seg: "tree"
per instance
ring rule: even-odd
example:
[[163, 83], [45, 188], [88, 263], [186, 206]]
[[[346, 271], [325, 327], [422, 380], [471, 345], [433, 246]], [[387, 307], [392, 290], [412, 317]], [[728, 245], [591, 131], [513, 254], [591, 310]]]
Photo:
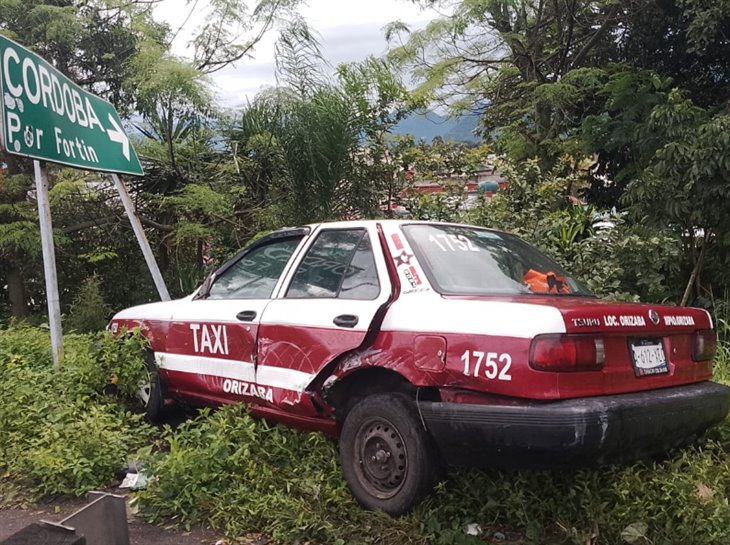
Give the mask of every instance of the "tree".
[[404, 186], [406, 166], [403, 147], [394, 142], [391, 133], [395, 125], [415, 110], [424, 106], [424, 102], [415, 98], [413, 94], [409, 93], [390, 62], [370, 57], [360, 63], [341, 65], [338, 69], [338, 76], [342, 84], [344, 92], [354, 105], [354, 115], [360, 125], [363, 144], [358, 152], [354, 154], [354, 171], [352, 175], [358, 192], [351, 195], [351, 206], [363, 214], [371, 217], [379, 213], [379, 204], [385, 202], [388, 217], [392, 215], [391, 202]]
[[[626, 199], [635, 215], [647, 222], [671, 227], [683, 241], [691, 265], [689, 277], [681, 301], [683, 305], [702, 295], [701, 273], [708, 253], [719, 248], [725, 256], [730, 245], [730, 201], [728, 189], [730, 185], [730, 116], [723, 114], [711, 115], [675, 90], [669, 96], [666, 104], [657, 107], [652, 111], [647, 128], [663, 143], [653, 155], [649, 168], [629, 184]], [[730, 282], [730, 275], [724, 270], [717, 279], [726, 285]]]
[[[59, 289], [62, 307], [65, 311], [77, 295], [78, 290], [89, 277], [96, 275], [99, 279], [99, 288], [105, 301], [114, 309], [149, 301], [156, 293], [136, 240], [110, 176], [49, 165], [49, 176], [52, 181], [50, 196], [54, 228], [54, 237]], [[39, 262], [38, 268], [30, 278], [29, 284], [34, 290], [29, 294], [37, 306], [34, 310], [42, 312], [44, 283]], [[147, 221], [146, 216], [142, 216], [143, 222]]]
[[149, 0], [130, 0], [123, 2], [107, 0], [0, 0], [0, 31], [5, 35], [20, 42], [40, 55], [75, 82], [92, 92], [109, 100], [120, 110], [127, 111], [134, 101], [133, 89], [123, 85], [133, 70], [129, 63], [135, 57], [140, 40], [152, 40], [162, 44], [166, 31], [164, 26], [151, 20], [149, 9]]
[[245, 209], [259, 211], [258, 218], [276, 218], [275, 223], [299, 223], [379, 214], [379, 203], [394, 193], [396, 180], [403, 164], [393, 159], [388, 137], [393, 126], [417, 105], [387, 62], [369, 58], [361, 63], [338, 67], [336, 81], [329, 77], [315, 38], [300, 22], [284, 32], [277, 46], [277, 71], [281, 87], [260, 94], [233, 123], [228, 137], [230, 149], [247, 192]]
[[[402, 23], [393, 23], [387, 31], [393, 46], [390, 56], [401, 66], [408, 69], [419, 84], [418, 92], [445, 102], [452, 108], [482, 111], [484, 135], [497, 140], [499, 148], [516, 161], [538, 156], [543, 167], [550, 168], [562, 154], [584, 151], [575, 142], [580, 140], [582, 120], [587, 116], [600, 114], [605, 106], [604, 100], [594, 100], [603, 79], [616, 76], [622, 69], [637, 75], [647, 70], [663, 81], [685, 90], [696, 104], [708, 108], [726, 107], [730, 81], [730, 11], [725, 2], [706, 2], [702, 0], [680, 0], [637, 2], [633, 0], [601, 1], [494, 0], [457, 2], [451, 14], [429, 24], [425, 29], [412, 32]], [[421, 4], [447, 7], [452, 3], [440, 0], [423, 0]], [[602, 169], [609, 169], [609, 165], [599, 162]]]
[[[265, 33], [293, 19], [285, 34], [300, 23], [294, 14], [299, 0], [261, 0], [249, 11], [247, 3], [239, 0], [213, 0], [204, 8], [203, 23], [197, 30], [193, 39], [194, 52], [191, 60], [177, 58], [169, 52], [169, 44], [175, 36], [162, 45], [155, 41], [143, 42], [133, 62], [133, 75], [126, 82], [136, 93], [136, 108], [144, 120], [136, 126], [146, 138], [141, 147], [147, 175], [135, 188], [141, 198], [140, 205], [156, 221], [147, 223], [155, 229], [152, 235], [157, 244], [161, 268], [182, 292], [192, 289], [200, 279], [207, 262], [227, 254], [251, 228], [240, 214], [233, 216], [242, 188], [234, 181], [240, 172], [240, 165], [229, 162], [221, 151], [221, 133], [225, 131], [226, 118], [216, 111], [209, 82], [205, 75], [247, 57]], [[197, 9], [197, 2], [192, 2], [191, 13]], [[224, 235], [223, 227], [230, 232]]]
[[651, 70], [664, 79], [671, 79], [672, 85], [683, 90], [692, 101], [700, 107], [713, 109], [726, 107], [730, 89], [730, 5], [725, 1], [687, 0], [641, 2], [630, 14], [626, 23], [627, 31], [618, 42], [618, 60], [629, 64], [638, 70]]
[[[38, 52], [78, 84], [112, 101], [123, 114], [131, 115], [142, 138], [136, 142], [147, 176], [129, 183], [140, 214], [172, 291], [185, 292], [197, 283], [207, 262], [229, 252], [240, 240], [240, 224], [231, 216], [241, 191], [231, 181], [232, 166], [223, 159], [217, 127], [220, 123], [206, 75], [249, 56], [264, 35], [295, 18], [298, 0], [212, 0], [203, 6], [188, 1], [189, 9], [204, 21], [193, 33], [191, 60], [174, 57], [169, 50], [178, 33], [152, 19], [153, 0], [0, 0], [0, 31]], [[97, 272], [110, 303], [116, 307], [146, 300], [150, 295], [146, 272], [137, 268], [137, 261], [120, 268], [121, 256], [138, 253], [116, 200], [109, 196], [101, 176], [73, 175], [52, 166], [50, 171], [61, 298], [65, 308], [72, 298], [69, 286], [79, 285], [88, 276]], [[7, 224], [0, 226], [0, 270], [7, 279], [8, 300], [15, 316], [40, 309], [36, 303], [43, 300], [40, 254], [30, 162], [5, 157], [8, 167], [7, 185], [0, 187], [0, 218]], [[67, 234], [76, 240], [70, 245]]]
[[[618, 2], [577, 0], [569, 2], [548, 2], [543, 0], [497, 1], [485, 2], [459, 1], [451, 15], [430, 23], [425, 29], [412, 32], [400, 22], [389, 27], [388, 35], [392, 42], [406, 34], [408, 38], [390, 52], [391, 58], [408, 69], [420, 84], [417, 91], [430, 98], [435, 98], [458, 110], [475, 110], [483, 112], [483, 131], [488, 135], [497, 129], [504, 147], [511, 151], [515, 159], [539, 155], [547, 166], [553, 164], [562, 151], [561, 143], [566, 137], [565, 131], [573, 126], [573, 102], [580, 99], [574, 82], [564, 82], [565, 75], [574, 70], [610, 60], [611, 49], [609, 36], [621, 25], [621, 6]], [[423, 4], [444, 6], [446, 2], [430, 0]]]
[[33, 203], [27, 197], [28, 190], [32, 185], [32, 178], [25, 174], [0, 174], [0, 272], [7, 286], [9, 309], [12, 315], [19, 318], [25, 318], [30, 312], [24, 278], [37, 267], [40, 254], [40, 235], [37, 220], [37, 211]]
[[194, 49], [192, 63], [196, 69], [204, 73], [212, 73], [249, 56], [256, 46], [267, 33], [276, 27], [285, 27], [298, 18], [296, 10], [302, 0], [257, 0], [251, 9], [245, 0], [209, 0], [201, 10], [198, 1], [186, 0], [192, 5], [189, 17], [194, 13], [205, 22], [196, 29], [192, 42]]
[[[419, 83], [418, 91], [458, 108], [480, 110], [485, 135], [516, 164], [536, 157], [541, 172], [550, 172], [557, 165], [572, 164], [591, 203], [601, 207], [630, 207], [632, 224], [642, 223], [661, 238], [668, 228], [684, 247], [679, 266], [667, 281], [686, 286], [678, 300], [684, 303], [729, 285], [725, 264], [730, 266], [730, 254], [727, 250], [728, 181], [723, 174], [728, 153], [723, 138], [729, 105], [730, 77], [730, 6], [726, 1], [686, 0], [619, 1], [467, 0], [456, 2], [451, 13], [413, 33], [402, 22], [390, 26], [389, 35], [394, 45], [390, 56], [409, 70]], [[447, 7], [448, 1], [426, 0], [421, 4]], [[710, 254], [710, 277], [700, 276]], [[593, 165], [587, 170], [578, 168], [588, 159]]]
[[[567, 158], [563, 159], [549, 171], [543, 171], [536, 160], [525, 161], [517, 165], [503, 164], [499, 168], [509, 181], [507, 188], [499, 191], [491, 200], [485, 200], [468, 212], [468, 222], [510, 231], [530, 242], [552, 257], [583, 282], [586, 287], [596, 295], [617, 299], [664, 302], [678, 297], [675, 280], [679, 267], [678, 259], [681, 249], [678, 237], [669, 229], [654, 225], [645, 226], [627, 221], [626, 214], [614, 213], [576, 202], [574, 198], [575, 187], [585, 180]], [[611, 227], [606, 229], [593, 228], [598, 217], [609, 220]]]
[[[160, 40], [165, 29], [151, 20], [148, 13], [148, 1], [133, 0], [123, 3], [101, 0], [62, 0], [54, 1], [32, 0], [0, 0], [0, 32], [33, 49], [71, 78], [91, 91], [108, 99], [123, 111], [128, 111], [134, 100], [134, 93], [123, 84], [130, 72], [130, 61], [136, 54], [139, 40]], [[0, 158], [8, 167], [0, 193], [2, 228], [0, 239], [0, 268], [7, 283], [7, 293], [13, 315], [20, 317], [26, 316], [29, 310], [29, 287], [34, 291], [34, 301], [43, 301], [40, 276], [40, 245], [33, 193], [32, 162], [3, 154]]]
[[147, 188], [165, 194], [173, 192], [185, 183], [184, 173], [178, 164], [176, 150], [178, 144], [185, 141], [193, 131], [206, 127], [211, 115], [212, 99], [207, 80], [199, 70], [191, 63], [174, 57], [161, 45], [152, 41], [143, 42], [139, 52], [132, 61], [133, 72], [126, 82], [127, 86], [134, 89], [136, 94], [136, 108], [144, 121], [135, 126], [149, 140], [145, 142], [144, 155], [148, 166], [155, 172], [145, 183]]

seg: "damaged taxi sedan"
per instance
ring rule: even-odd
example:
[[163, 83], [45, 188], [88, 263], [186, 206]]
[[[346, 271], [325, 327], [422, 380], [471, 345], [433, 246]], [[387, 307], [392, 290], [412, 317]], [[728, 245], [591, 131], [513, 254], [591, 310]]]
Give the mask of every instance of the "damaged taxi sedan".
[[648, 457], [689, 443], [726, 416], [730, 401], [730, 389], [711, 381], [716, 338], [710, 316], [704, 309], [609, 302], [596, 299], [558, 265], [512, 234], [459, 224], [385, 220], [330, 223], [282, 229], [257, 240], [215, 271], [194, 294], [180, 300], [142, 305], [119, 312], [110, 323], [113, 331], [140, 327], [149, 341], [150, 382], [140, 391], [150, 419], [158, 418], [166, 404], [215, 405], [244, 401], [254, 416], [339, 438], [341, 467], [354, 497], [365, 507], [397, 515], [408, 511], [430, 492], [444, 463], [491, 467], [533, 467], [593, 465]]

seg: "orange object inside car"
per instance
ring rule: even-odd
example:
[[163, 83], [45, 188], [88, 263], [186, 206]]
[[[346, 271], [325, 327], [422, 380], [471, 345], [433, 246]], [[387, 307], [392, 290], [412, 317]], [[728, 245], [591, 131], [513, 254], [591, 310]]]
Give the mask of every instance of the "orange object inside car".
[[558, 276], [553, 272], [543, 273], [530, 268], [523, 277], [523, 283], [531, 289], [533, 293], [570, 293], [570, 290], [564, 277]]

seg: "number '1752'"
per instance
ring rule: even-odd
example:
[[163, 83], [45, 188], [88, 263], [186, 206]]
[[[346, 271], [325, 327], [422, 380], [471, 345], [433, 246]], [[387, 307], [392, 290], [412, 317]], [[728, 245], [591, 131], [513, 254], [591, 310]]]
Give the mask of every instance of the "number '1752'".
[[466, 350], [461, 357], [464, 364], [463, 375], [476, 377], [485, 376], [487, 379], [494, 380], [512, 381], [512, 378], [509, 372], [511, 366], [512, 360], [511, 356], [506, 353], [499, 354], [494, 352], [487, 352]]

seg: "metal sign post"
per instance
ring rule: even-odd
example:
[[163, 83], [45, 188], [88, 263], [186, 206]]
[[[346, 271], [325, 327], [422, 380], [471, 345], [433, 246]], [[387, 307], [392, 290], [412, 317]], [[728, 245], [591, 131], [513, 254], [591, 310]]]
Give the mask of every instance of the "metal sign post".
[[143, 253], [154, 282], [162, 301], [170, 301], [170, 296], [167, 289], [151, 248], [144, 232], [143, 227], [138, 217], [133, 203], [125, 186], [120, 178], [117, 174], [112, 173], [112, 177], [119, 195], [123, 203], [125, 210]]
[[49, 187], [46, 166], [36, 159], [34, 164], [36, 188], [41, 238], [48, 311], [54, 369], [58, 370], [63, 362], [63, 344], [59, 297], [55, 259], [55, 255], [50, 205], [48, 193]]
[[35, 159], [35, 171], [51, 336], [55, 367], [61, 366], [63, 358], [60, 313], [50, 209], [48, 198], [48, 179], [43, 160], [81, 169], [113, 173], [114, 181], [161, 298], [166, 301], [170, 298], [152, 252], [127, 191], [117, 174], [143, 175], [143, 171], [135, 151], [122, 127], [121, 119], [112, 104], [84, 90], [39, 56], [8, 38], [0, 37], [0, 138], [7, 153]]

